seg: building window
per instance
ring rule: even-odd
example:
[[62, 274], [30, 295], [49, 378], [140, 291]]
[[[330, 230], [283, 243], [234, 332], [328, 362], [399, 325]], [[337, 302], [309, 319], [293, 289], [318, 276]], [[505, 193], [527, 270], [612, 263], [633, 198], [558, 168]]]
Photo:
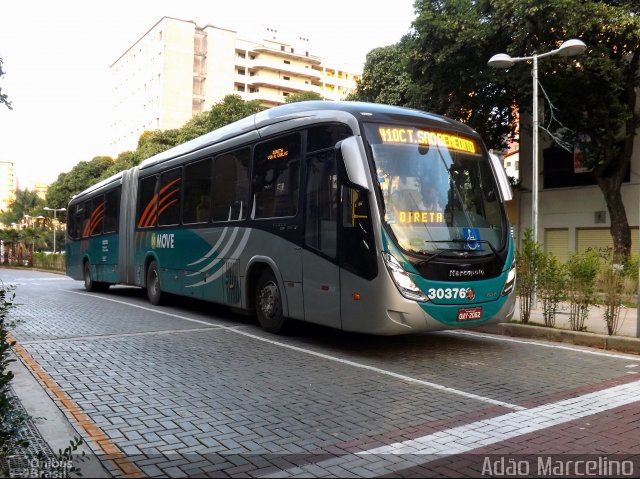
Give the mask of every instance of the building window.
[[283, 80], [289, 81], [290, 79], [290, 77], [288, 76], [283, 76]]
[[288, 60], [284, 60], [284, 64], [286, 64], [290, 65], [292, 63]]

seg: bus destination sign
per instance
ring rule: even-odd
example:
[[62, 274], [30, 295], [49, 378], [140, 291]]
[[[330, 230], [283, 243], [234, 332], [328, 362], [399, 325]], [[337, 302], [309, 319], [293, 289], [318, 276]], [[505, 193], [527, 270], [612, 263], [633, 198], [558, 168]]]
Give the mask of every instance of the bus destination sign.
[[475, 141], [455, 135], [446, 133], [419, 129], [412, 127], [396, 127], [382, 126], [378, 128], [382, 144], [414, 144], [418, 145], [444, 147], [452, 150], [470, 153], [477, 153], [478, 149]]

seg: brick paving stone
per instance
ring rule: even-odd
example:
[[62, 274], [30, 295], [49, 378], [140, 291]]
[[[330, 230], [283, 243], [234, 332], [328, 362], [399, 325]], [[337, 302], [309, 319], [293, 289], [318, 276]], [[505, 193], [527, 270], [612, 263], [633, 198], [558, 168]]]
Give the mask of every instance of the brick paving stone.
[[[143, 297], [119, 287], [105, 296], [142, 305], [145, 311], [91, 296], [26, 285], [19, 293], [20, 304], [15, 313], [25, 321], [14, 334], [32, 356], [120, 448], [152, 454], [165, 449], [188, 453], [206, 452], [296, 455], [326, 451], [339, 454], [413, 438], [503, 412], [479, 401], [284, 348], [216, 328], [216, 324], [238, 325], [252, 334], [463, 391], [530, 407], [591, 388], [626, 381], [628, 360], [584, 355], [578, 352], [496, 342], [477, 337], [440, 333], [410, 337], [379, 338], [322, 330], [279, 338], [260, 332], [253, 323], [237, 322], [229, 315], [222, 320], [209, 313], [210, 307], [188, 306], [187, 301], [161, 309], [210, 323], [211, 328], [152, 312]], [[545, 433], [560, 435], [551, 440], [542, 432], [519, 445], [508, 439], [514, 450], [523, 451], [548, 444], [569, 444], [575, 448], [634, 448], [637, 429], [628, 422], [640, 418], [628, 411], [624, 414], [627, 424], [615, 419], [608, 428], [597, 422], [603, 441], [589, 443], [579, 428], [549, 428]], [[473, 444], [474, 436], [468, 435], [455, 442], [461, 447]], [[80, 291], [78, 282], [64, 282], [64, 288]], [[531, 421], [542, 426], [548, 418], [539, 416]], [[479, 432], [493, 433], [491, 428]]]

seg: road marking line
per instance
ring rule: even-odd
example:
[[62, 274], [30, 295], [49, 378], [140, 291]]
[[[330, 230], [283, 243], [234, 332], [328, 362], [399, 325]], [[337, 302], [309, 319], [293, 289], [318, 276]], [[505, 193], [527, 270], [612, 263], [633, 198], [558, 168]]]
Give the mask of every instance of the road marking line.
[[123, 452], [109, 438], [100, 427], [95, 424], [82, 410], [72, 398], [65, 393], [53, 379], [12, 335], [8, 332], [7, 338], [10, 343], [14, 342], [13, 351], [31, 371], [34, 376], [49, 393], [53, 397], [58, 401], [59, 405], [65, 409], [91, 440], [106, 456], [98, 458], [102, 461], [111, 461], [122, 473], [124, 477], [137, 478], [146, 476], [137, 466], [128, 460]]
[[219, 327], [215, 325], [211, 325], [211, 327], [205, 328], [177, 329], [148, 331], [131, 333], [109, 334], [99, 334], [88, 336], [70, 336], [47, 339], [41, 339], [25, 341], [20, 342], [24, 345], [53, 343], [63, 341], [76, 341], [109, 339], [126, 337], [149, 336], [190, 332], [200, 332], [215, 329], [219, 329]]
[[640, 401], [640, 380], [632, 383], [621, 385], [525, 410], [513, 412], [503, 415], [436, 432], [416, 439], [399, 442], [317, 462], [307, 466], [304, 465], [260, 477], [286, 477], [294, 475], [306, 474], [319, 468], [340, 467], [347, 470], [356, 461], [360, 462], [364, 459], [377, 464], [375, 476], [391, 473], [453, 455], [467, 453], [476, 449], [494, 444], [600, 413]]
[[[218, 328], [230, 332], [281, 347], [354, 367], [371, 371], [380, 374], [395, 378], [407, 382], [417, 384], [445, 392], [514, 410], [522, 410], [526, 408], [518, 405], [481, 396], [475, 394], [434, 383], [403, 375], [368, 365], [310, 350], [266, 338], [230, 327], [220, 325]], [[201, 324], [211, 325], [211, 323], [180, 315], [143, 306], [133, 304], [111, 298], [73, 291], [67, 291], [76, 294], [90, 297], [94, 299], [100, 299], [117, 303], [176, 318]]]
[[[513, 338], [469, 331], [452, 330], [450, 331], [441, 331], [440, 334], [464, 335], [481, 337], [499, 341], [518, 343], [550, 348], [559, 349], [605, 357], [635, 361], [640, 361], [640, 356], [626, 355], [596, 351], [592, 350], [579, 348], [565, 345], [554, 344]], [[541, 337], [541, 341], [545, 341]]]

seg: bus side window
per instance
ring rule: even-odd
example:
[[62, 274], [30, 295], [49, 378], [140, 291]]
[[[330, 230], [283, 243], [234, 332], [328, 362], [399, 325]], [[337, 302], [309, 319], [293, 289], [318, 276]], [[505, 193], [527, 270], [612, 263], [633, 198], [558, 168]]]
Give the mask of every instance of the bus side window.
[[81, 204], [76, 204], [69, 208], [69, 213], [67, 217], [67, 232], [70, 239], [77, 240], [80, 238], [80, 223], [81, 213], [80, 215], [81, 208]]
[[104, 227], [104, 233], [114, 233], [118, 231], [119, 208], [120, 204], [120, 187], [105, 194], [106, 206], [105, 204]]
[[137, 219], [137, 228], [151, 227], [155, 226], [157, 217], [157, 199], [155, 195], [156, 187], [156, 176], [152, 176], [140, 180], [139, 187], [139, 199]]
[[90, 221], [91, 217], [91, 211], [92, 213], [91, 207], [92, 203], [91, 200], [86, 200], [82, 206], [81, 229], [81, 237], [86, 238], [90, 236], [90, 229], [91, 225]]
[[163, 226], [176, 225], [180, 223], [180, 192], [182, 171], [180, 167], [160, 174], [160, 185], [158, 193], [158, 225]]
[[377, 261], [376, 250], [370, 211], [370, 207], [366, 191], [343, 186], [342, 191], [342, 266], [353, 273], [368, 279], [373, 279], [377, 274]]
[[295, 133], [259, 144], [255, 147], [254, 158], [253, 189], [255, 208], [255, 218], [291, 217], [296, 215], [298, 210], [298, 200], [300, 180], [300, 162], [301, 142], [299, 133]]
[[184, 182], [185, 186], [184, 191], [183, 220], [183, 224], [202, 223], [209, 222], [211, 215], [212, 163], [212, 159], [205, 159], [186, 166], [184, 172]]
[[105, 202], [104, 195], [99, 195], [94, 197], [92, 201], [90, 221], [89, 230], [89, 235], [94, 236], [101, 235], [103, 231], [104, 220], [105, 206]]
[[246, 147], [226, 153], [215, 158], [214, 163], [213, 200], [213, 221], [234, 221], [246, 219], [249, 206], [249, 176], [250, 148]]

